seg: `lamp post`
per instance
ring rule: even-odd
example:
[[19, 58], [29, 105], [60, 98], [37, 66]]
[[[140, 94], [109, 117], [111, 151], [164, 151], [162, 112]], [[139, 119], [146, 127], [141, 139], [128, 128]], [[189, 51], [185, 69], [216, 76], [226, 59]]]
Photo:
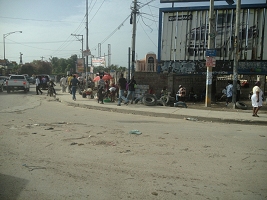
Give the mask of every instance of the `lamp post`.
[[5, 38], [10, 35], [14, 33], [18, 33], [16, 32], [21, 33], [23, 32], [21, 31], [13, 31], [15, 32], [11, 32], [4, 34], [3, 35], [3, 39], [4, 53], [4, 61], [6, 65], [5, 51]]

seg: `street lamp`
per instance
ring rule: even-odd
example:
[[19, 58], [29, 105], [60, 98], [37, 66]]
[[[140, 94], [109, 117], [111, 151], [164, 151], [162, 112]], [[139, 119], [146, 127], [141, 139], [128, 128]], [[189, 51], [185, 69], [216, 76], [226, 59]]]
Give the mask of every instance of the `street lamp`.
[[13, 31], [15, 32], [11, 32], [4, 34], [3, 35], [3, 42], [4, 46], [3, 44], [4, 48], [4, 61], [6, 65], [5, 51], [5, 38], [10, 35], [14, 33], [22, 33], [22, 31]]

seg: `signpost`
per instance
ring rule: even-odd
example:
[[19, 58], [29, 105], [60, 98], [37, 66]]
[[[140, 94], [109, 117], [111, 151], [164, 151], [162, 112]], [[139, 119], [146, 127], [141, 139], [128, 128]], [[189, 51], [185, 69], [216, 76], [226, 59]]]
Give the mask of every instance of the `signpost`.
[[214, 57], [206, 57], [206, 67], [215, 67], [216, 63], [216, 58]]
[[206, 57], [216, 57], [216, 49], [207, 49], [206, 52]]

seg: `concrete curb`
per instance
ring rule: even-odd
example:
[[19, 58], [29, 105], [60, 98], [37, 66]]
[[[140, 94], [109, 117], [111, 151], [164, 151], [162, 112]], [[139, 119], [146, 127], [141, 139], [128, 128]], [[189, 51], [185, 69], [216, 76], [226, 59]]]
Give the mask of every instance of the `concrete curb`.
[[168, 113], [160, 113], [148, 111], [133, 110], [125, 109], [121, 107], [119, 109], [114, 107], [115, 108], [106, 107], [95, 105], [89, 105], [70, 102], [58, 99], [58, 101], [63, 103], [69, 106], [91, 109], [103, 111], [113, 112], [130, 114], [139, 115], [150, 116], [157, 117], [161, 117], [179, 119], [184, 119], [189, 121], [202, 122], [212, 122], [223, 123], [232, 124], [253, 125], [258, 125], [267, 126], [267, 121], [247, 120], [234, 119], [216, 118], [212, 117], [194, 116], [176, 114]]

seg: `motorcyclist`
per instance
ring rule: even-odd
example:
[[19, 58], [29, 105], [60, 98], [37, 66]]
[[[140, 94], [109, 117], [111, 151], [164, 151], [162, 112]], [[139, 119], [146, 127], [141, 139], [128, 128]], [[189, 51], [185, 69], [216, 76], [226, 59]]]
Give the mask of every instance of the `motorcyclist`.
[[48, 90], [51, 88], [54, 94], [56, 95], [56, 92], [54, 86], [56, 86], [56, 85], [51, 78], [48, 83]]

